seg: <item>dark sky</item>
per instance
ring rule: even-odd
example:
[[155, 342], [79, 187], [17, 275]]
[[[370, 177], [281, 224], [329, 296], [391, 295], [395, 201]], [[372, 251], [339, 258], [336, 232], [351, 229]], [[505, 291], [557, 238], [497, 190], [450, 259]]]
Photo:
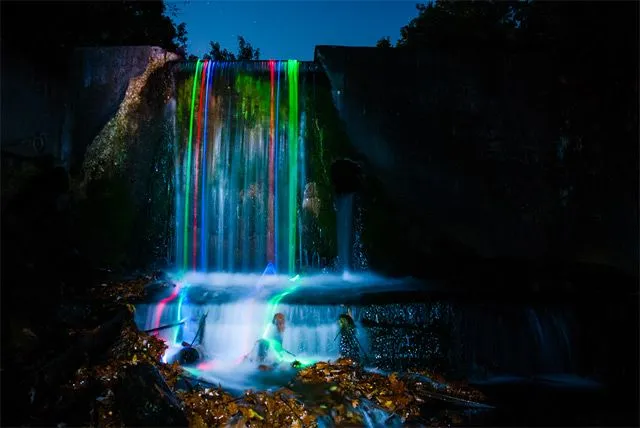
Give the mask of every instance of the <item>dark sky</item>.
[[378, 39], [389, 35], [393, 44], [399, 37], [400, 28], [417, 15], [415, 5], [417, 1], [314, 1], [302, 0], [280, 1], [245, 1], [241, 0], [225, 1], [184, 0], [166, 2], [179, 7], [177, 22], [186, 21], [189, 36], [189, 52], [199, 56], [208, 51], [209, 40], [220, 42], [221, 47], [237, 52], [237, 36], [241, 35], [261, 51], [261, 59], [288, 59], [313, 60], [314, 47], [321, 44], [359, 46], [373, 46]]

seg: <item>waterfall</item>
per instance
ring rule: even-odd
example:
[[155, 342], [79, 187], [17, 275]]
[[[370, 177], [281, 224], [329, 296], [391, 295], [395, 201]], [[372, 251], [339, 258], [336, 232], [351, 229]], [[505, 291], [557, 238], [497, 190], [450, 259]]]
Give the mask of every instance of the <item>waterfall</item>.
[[174, 264], [180, 270], [240, 272], [261, 272], [268, 263], [273, 263], [279, 273], [296, 272], [301, 240], [298, 214], [305, 182], [304, 134], [300, 132], [299, 85], [299, 61], [222, 62], [205, 60], [197, 62], [186, 77], [177, 84], [175, 175], [175, 215]]
[[[273, 306], [267, 302], [250, 299], [246, 299], [229, 303], [201, 305], [187, 305], [171, 304], [159, 311], [157, 305], [139, 305], [136, 315], [138, 325], [143, 325], [149, 328], [155, 325], [165, 325], [174, 323], [179, 317], [184, 321], [183, 325], [161, 331], [157, 334], [169, 343], [179, 343], [183, 340], [189, 343], [196, 337], [200, 316], [207, 315], [203, 343], [209, 358], [224, 361], [233, 361], [249, 353], [258, 339], [262, 337], [265, 327], [273, 316]], [[282, 304], [277, 306], [277, 311], [285, 315], [286, 328], [283, 335], [283, 348], [296, 355], [328, 360], [337, 358], [339, 352], [337, 336], [339, 331], [338, 316], [346, 311], [343, 306], [337, 305], [294, 305]]]

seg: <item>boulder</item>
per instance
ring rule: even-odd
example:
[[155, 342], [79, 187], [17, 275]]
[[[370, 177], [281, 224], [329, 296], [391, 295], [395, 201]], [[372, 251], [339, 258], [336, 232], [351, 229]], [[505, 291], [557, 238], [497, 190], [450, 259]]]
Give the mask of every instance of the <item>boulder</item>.
[[149, 426], [184, 427], [188, 426], [188, 422], [180, 402], [169, 387], [156, 367], [147, 363], [129, 366], [125, 371], [124, 376], [115, 392], [117, 406], [125, 426]]

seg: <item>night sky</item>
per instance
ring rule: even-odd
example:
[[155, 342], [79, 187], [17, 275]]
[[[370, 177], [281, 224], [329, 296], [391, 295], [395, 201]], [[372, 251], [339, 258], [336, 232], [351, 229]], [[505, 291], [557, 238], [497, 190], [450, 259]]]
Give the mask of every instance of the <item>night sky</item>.
[[180, 9], [175, 22], [184, 21], [187, 25], [189, 41], [188, 52], [200, 56], [209, 50], [209, 40], [218, 41], [222, 47], [237, 53], [237, 36], [242, 35], [255, 47], [261, 49], [261, 59], [288, 59], [313, 60], [315, 45], [374, 46], [377, 40], [388, 35], [394, 45], [399, 36], [400, 28], [417, 15], [416, 1], [350, 1], [309, 1], [305, 0], [281, 1], [187, 1], [167, 1]]

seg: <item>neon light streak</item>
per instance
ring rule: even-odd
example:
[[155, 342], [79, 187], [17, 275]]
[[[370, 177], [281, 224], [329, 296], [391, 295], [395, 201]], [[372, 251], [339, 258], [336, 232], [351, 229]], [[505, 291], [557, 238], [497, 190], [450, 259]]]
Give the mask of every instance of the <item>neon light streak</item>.
[[[185, 299], [185, 293], [179, 293], [178, 301], [177, 306], [177, 322], [181, 322], [182, 320], [181, 312], [184, 299]], [[174, 343], [178, 343], [178, 337], [180, 330], [184, 327], [181, 325], [177, 327], [176, 327], [173, 341]]]
[[263, 287], [266, 274], [267, 275], [273, 275], [276, 273], [276, 269], [272, 263], [268, 263], [266, 267], [256, 285], [256, 288], [258, 291]]
[[[277, 79], [276, 102], [275, 132], [275, 143], [276, 141], [275, 160], [276, 169], [275, 178], [275, 199], [278, 209], [276, 209], [275, 230], [276, 242], [279, 242], [279, 224], [280, 220], [279, 197], [278, 198], [279, 190], [278, 178], [279, 176], [279, 160], [280, 146], [278, 133], [279, 129], [280, 96], [280, 85], [281, 65], [281, 61], [277, 61]], [[278, 267], [278, 249], [276, 244], [275, 259], [275, 266]]]
[[294, 292], [300, 285], [299, 280], [301, 276], [297, 275], [289, 280], [294, 283], [291, 287], [276, 295], [269, 300], [266, 313], [267, 315], [266, 326], [263, 333], [262, 338], [267, 341], [277, 357], [278, 361], [292, 362], [296, 360], [302, 365], [305, 366], [313, 364], [313, 361], [298, 357], [294, 357], [286, 352], [282, 347], [282, 345], [277, 341], [268, 337], [270, 328], [272, 324], [272, 320], [276, 313], [279, 304], [284, 297]]
[[196, 367], [197, 370], [205, 371], [209, 371], [214, 369], [217, 365], [217, 362], [214, 360], [209, 360], [211, 361], [206, 361], [199, 363]]
[[[301, 200], [304, 200], [304, 193], [306, 185], [306, 163], [305, 159], [306, 149], [305, 145], [306, 129], [306, 96], [303, 96], [302, 100], [302, 109], [301, 109], [299, 125], [300, 129], [299, 134], [302, 134], [302, 138], [298, 140], [300, 145], [298, 149], [299, 157], [299, 193]], [[301, 215], [298, 218], [298, 229], [299, 269], [302, 270], [304, 265], [306, 267], [306, 257], [303, 257], [303, 219]], [[303, 94], [306, 94], [305, 85], [306, 80], [303, 76]]]
[[276, 313], [277, 307], [282, 299], [287, 295], [293, 293], [300, 285], [298, 281], [300, 277], [297, 275], [289, 280], [295, 283], [291, 287], [272, 297], [267, 304], [267, 309], [266, 313], [267, 315], [266, 326], [262, 336], [263, 339], [268, 339], [268, 333], [272, 320]]
[[288, 133], [289, 183], [289, 197], [288, 248], [289, 252], [288, 269], [289, 273], [294, 273], [295, 269], [295, 259], [297, 220], [296, 222], [297, 207], [298, 153], [298, 78], [299, 64], [297, 60], [289, 60], [287, 64], [288, 77], [289, 81], [289, 118], [288, 122], [289, 128]]
[[155, 320], [153, 328], [160, 328], [161, 318], [162, 314], [166, 305], [177, 297], [180, 291], [180, 285], [176, 284], [171, 294], [167, 297], [161, 300], [158, 304], [156, 308], [155, 315]]
[[197, 236], [197, 224], [199, 178], [199, 170], [200, 164], [199, 159], [200, 151], [200, 147], [202, 140], [202, 122], [204, 106], [204, 99], [206, 78], [205, 65], [208, 67], [208, 61], [204, 61], [202, 66], [201, 73], [200, 94], [198, 106], [197, 128], [195, 152], [194, 171], [194, 182], [193, 205], [193, 218], [192, 259], [193, 269], [197, 269], [197, 251], [198, 247]]
[[189, 193], [191, 170], [191, 153], [192, 147], [193, 127], [195, 104], [195, 99], [197, 84], [197, 78], [201, 65], [200, 59], [196, 64], [196, 68], [194, 76], [194, 81], [192, 90], [191, 109], [189, 131], [189, 135], [187, 151], [187, 165], [185, 171], [186, 176], [185, 193], [185, 199], [184, 206], [185, 204], [184, 221], [184, 233], [183, 237], [184, 241], [183, 250], [183, 267], [186, 271], [188, 264], [188, 225], [189, 203], [189, 199], [188, 197]]
[[211, 79], [214, 74], [215, 68], [215, 62], [209, 62], [207, 67], [205, 103], [204, 108], [204, 132], [203, 141], [202, 174], [202, 183], [203, 187], [201, 196], [202, 200], [201, 205], [201, 236], [200, 241], [201, 263], [201, 269], [205, 272], [207, 269], [208, 229], [207, 231], [208, 222], [206, 216], [207, 190], [204, 186], [206, 185], [207, 159], [207, 133], [208, 129], [207, 125], [209, 97]]
[[270, 119], [268, 163], [268, 179], [269, 183], [268, 206], [267, 241], [267, 261], [274, 261], [275, 252], [274, 221], [274, 168], [275, 146], [274, 142], [275, 124], [275, 99], [274, 95], [275, 89], [275, 77], [274, 60], [269, 61], [271, 91], [270, 92]]

